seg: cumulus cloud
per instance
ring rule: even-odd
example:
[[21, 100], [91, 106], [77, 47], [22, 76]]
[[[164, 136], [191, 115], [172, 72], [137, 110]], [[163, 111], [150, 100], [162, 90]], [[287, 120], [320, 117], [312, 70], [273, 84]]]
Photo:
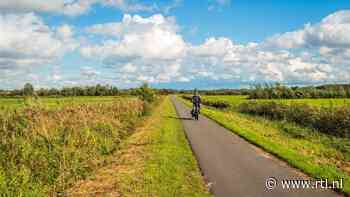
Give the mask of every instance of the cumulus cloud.
[[106, 5], [108, 5], [121, 9], [122, 11], [129, 12], [134, 12], [143, 11], [152, 12], [158, 10], [158, 8], [156, 4], [147, 5], [136, 2], [129, 1], [127, 0], [104, 0], [102, 3]]
[[[350, 63], [350, 58], [349, 54], [350, 44], [350, 19], [350, 10], [342, 10], [329, 15], [316, 24], [306, 24], [302, 29], [282, 34], [275, 35], [268, 39], [261, 45], [267, 48], [285, 49], [295, 51], [302, 51], [305, 53], [313, 54], [314, 57], [308, 59], [316, 70], [314, 72], [310, 72], [310, 69], [304, 69], [300, 76], [306, 77], [305, 79], [329, 80], [334, 81], [347, 81], [350, 77], [349, 69]], [[303, 65], [298, 62], [293, 62], [298, 65]], [[304, 73], [309, 73], [308, 76]]]
[[345, 10], [336, 12], [324, 18], [320, 23], [314, 24], [306, 24], [303, 29], [292, 32], [288, 32], [283, 34], [276, 35], [272, 37], [267, 40], [267, 44], [268, 44], [282, 48], [287, 48], [312, 47], [318, 47], [341, 48], [350, 48], [350, 34], [347, 32], [350, 32], [350, 10]]
[[[126, 14], [121, 21], [93, 25], [85, 29], [88, 35], [103, 36], [98, 39], [87, 40], [81, 45], [74, 37], [75, 28], [68, 25], [53, 27], [46, 25], [41, 18], [34, 14], [0, 14], [0, 75], [3, 81], [18, 76], [18, 72], [26, 73], [25, 69], [18, 68], [30, 68], [37, 65], [58, 64], [54, 62], [68, 52], [78, 48], [82, 57], [96, 62], [103, 67], [81, 67], [79, 76], [66, 77], [64, 71], [54, 68], [48, 80], [55, 81], [61, 81], [65, 84], [98, 83], [111, 83], [123, 87], [135, 86], [143, 82], [157, 83], [201, 81], [211, 81], [246, 83], [272, 82], [299, 83], [320, 83], [344, 81], [350, 80], [350, 39], [347, 33], [350, 22], [349, 11], [339, 11], [326, 17], [318, 23], [305, 25], [302, 29], [273, 36], [260, 43], [250, 43], [242, 44], [235, 42], [230, 38], [222, 37], [210, 37], [200, 44], [192, 44], [185, 41], [177, 24], [175, 18], [158, 14], [148, 17]], [[44, 80], [34, 73], [27, 74], [26, 79], [41, 81]]]
[[78, 15], [83, 13], [87, 11], [90, 7], [90, 6], [98, 1], [99, 0], [81, 0], [77, 1], [71, 0], [52, 0], [48, 1], [36, 0], [2, 0], [0, 3], [0, 9], [4, 11], [21, 12], [45, 12], [60, 13], [75, 16], [73, 15]]
[[0, 10], [6, 11], [25, 12], [45, 12], [63, 14], [71, 16], [75, 16], [83, 14], [89, 11], [94, 4], [99, 4], [114, 7], [126, 12], [149, 11], [154, 11], [157, 7], [154, 5], [144, 5], [140, 3], [133, 1], [133, 2], [126, 0], [52, 0], [48, 1], [42, 0], [2, 0], [0, 3]]
[[89, 33], [108, 35], [114, 38], [95, 45], [86, 46], [81, 49], [81, 54], [85, 57], [89, 58], [98, 57], [102, 58], [103, 63], [107, 65], [111, 65], [115, 68], [126, 71], [122, 77], [125, 78], [127, 77], [141, 81], [157, 82], [158, 81], [168, 81], [171, 77], [165, 74], [170, 70], [167, 69], [173, 69], [173, 63], [184, 57], [186, 50], [186, 44], [179, 32], [174, 18], [165, 16], [159, 14], [146, 18], [136, 15], [124, 15], [122, 22], [103, 24], [97, 24], [87, 29]]
[[201, 45], [192, 47], [190, 52], [195, 56], [206, 57], [222, 57], [229, 53], [232, 48], [234, 48], [234, 44], [233, 43], [230, 39], [226, 38], [213, 38], [213, 37], [208, 39]]
[[71, 29], [67, 26], [60, 27], [56, 30], [46, 25], [41, 18], [33, 14], [2, 14], [0, 17], [0, 69], [14, 69], [19, 67], [43, 65], [52, 63], [53, 61], [62, 56], [68, 51], [73, 49], [78, 46], [73, 43], [73, 38], [72, 40], [73, 33]]
[[[236, 81], [242, 83], [271, 82], [276, 81], [290, 83], [313, 83], [329, 81], [342, 81], [350, 79], [349, 63], [350, 53], [346, 36], [343, 31], [348, 25], [347, 12], [341, 11], [328, 16], [317, 25], [306, 25], [304, 29], [275, 36], [261, 43], [238, 44], [228, 38], [222, 37], [217, 38], [213, 37], [207, 39], [202, 44], [193, 45], [184, 41], [173, 18], [167, 18], [161, 15], [155, 15], [148, 18], [144, 18], [137, 15], [133, 16], [125, 15], [121, 22], [94, 25], [86, 30], [91, 33], [110, 36], [111, 39], [102, 43], [81, 48], [81, 54], [87, 58], [91, 58], [99, 56], [104, 64], [111, 65], [116, 70], [119, 79], [135, 81], [147, 81], [153, 83], [177, 81], [188, 81], [201, 79], [210, 80]], [[333, 36], [323, 35], [326, 30], [333, 32]], [[333, 30], [329, 30], [328, 26], [334, 26]]]
[[[193, 47], [189, 54], [189, 58], [197, 65], [202, 65], [201, 67], [197, 66], [193, 67], [193, 73], [200, 73], [202, 77], [204, 77], [216, 80], [232, 80], [242, 82], [254, 83], [257, 82], [271, 82], [275, 81], [284, 82], [316, 82], [331, 79], [334, 70], [329, 63], [322, 61], [315, 54], [303, 53], [299, 54], [288, 50], [268, 50], [256, 43], [249, 43], [245, 45], [239, 44], [235, 44], [230, 40], [226, 38], [211, 38], [201, 45]], [[338, 76], [334, 76], [334, 79]]]
[[53, 81], [57, 81], [61, 79], [61, 75], [59, 74], [58, 70], [54, 70], [51, 75], [40, 75], [34, 70], [46, 69], [45, 67], [57, 63], [65, 54], [74, 50], [80, 45], [74, 38], [74, 32], [73, 28], [67, 25], [64, 25], [56, 27], [50, 27], [37, 15], [30, 13], [28, 14], [0, 14], [0, 81], [3, 87], [17, 88], [22, 86], [24, 82], [33, 82], [36, 86], [49, 84]]

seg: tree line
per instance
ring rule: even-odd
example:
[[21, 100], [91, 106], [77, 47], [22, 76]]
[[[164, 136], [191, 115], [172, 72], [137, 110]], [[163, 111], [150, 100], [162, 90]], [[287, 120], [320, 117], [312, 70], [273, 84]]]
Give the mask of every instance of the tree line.
[[308, 98], [350, 98], [350, 85], [346, 84], [340, 84], [315, 86], [299, 87], [296, 86], [292, 87], [285, 86], [278, 83], [274, 84], [265, 84], [261, 85], [261, 84], [253, 86], [248, 94], [250, 99], [285, 99]]
[[102, 85], [98, 84], [94, 86], [86, 86], [82, 87], [78, 86], [74, 87], [63, 87], [62, 89], [52, 88], [41, 88], [37, 90], [35, 90], [33, 85], [29, 83], [26, 83], [22, 89], [8, 90], [0, 90], [0, 96], [55, 96], [113, 96], [120, 95], [120, 91], [117, 87], [108, 85]]
[[[350, 84], [341, 84], [299, 87], [296, 86], [290, 87], [278, 83], [274, 84], [261, 84], [252, 86], [250, 89], [228, 89], [206, 90], [198, 90], [200, 95], [249, 95], [249, 99], [284, 99], [307, 98], [350, 98]], [[60, 89], [54, 88], [42, 88], [35, 90], [32, 84], [26, 83], [22, 89], [8, 90], [0, 90], [0, 96], [2, 97], [6, 96], [10, 97], [23, 96], [107, 96], [130, 95], [139, 95], [141, 90], [150, 88], [146, 83], [141, 86], [142, 87], [126, 89], [119, 89], [115, 86], [98, 84], [93, 86], [86, 86], [64, 87]], [[158, 89], [157, 89], [151, 89], [154, 93], [162, 95], [173, 94], [192, 94], [193, 90]]]
[[33, 85], [27, 82], [22, 89], [6, 90], [0, 90], [0, 97], [18, 97], [27, 96], [34, 97], [38, 96], [42, 97], [49, 96], [113, 96], [128, 95], [139, 96], [143, 100], [148, 102], [152, 102], [157, 94], [163, 95], [172, 94], [177, 92], [169, 89], [154, 89], [150, 87], [147, 83], [142, 84], [141, 86], [136, 88], [122, 89], [118, 89], [117, 87], [108, 85], [102, 85], [98, 84], [94, 86], [87, 86], [65, 87], [61, 88], [63, 89], [51, 88], [42, 88], [35, 90]]

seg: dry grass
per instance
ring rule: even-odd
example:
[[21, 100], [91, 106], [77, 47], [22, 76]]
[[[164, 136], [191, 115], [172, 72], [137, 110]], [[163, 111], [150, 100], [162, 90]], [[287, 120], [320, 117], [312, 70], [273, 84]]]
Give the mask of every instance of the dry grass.
[[105, 103], [101, 104], [97, 103], [83, 104], [68, 104], [56, 109], [48, 109], [38, 106], [12, 111], [1, 111], [0, 114], [0, 151], [0, 193], [9, 196], [17, 196], [26, 195], [39, 196], [56, 195], [72, 185], [76, 180], [83, 179], [89, 175], [93, 170], [104, 164], [106, 158], [117, 150], [121, 142], [132, 132], [135, 125], [143, 113], [143, 103], [137, 99], [121, 99], [114, 102]]
[[142, 125], [137, 128], [135, 133], [129, 138], [127, 142], [122, 145], [123, 146], [118, 153], [110, 157], [108, 162], [109, 164], [100, 169], [95, 172], [93, 176], [88, 178], [87, 180], [83, 180], [78, 182], [71, 188], [66, 192], [70, 196], [122, 196], [121, 192], [121, 188], [120, 184], [124, 181], [120, 179], [126, 175], [130, 177], [138, 177], [144, 168], [144, 161], [147, 156], [146, 144], [150, 143], [151, 137], [151, 132], [149, 129], [153, 123], [154, 125], [156, 120], [154, 117], [149, 117], [144, 120]]

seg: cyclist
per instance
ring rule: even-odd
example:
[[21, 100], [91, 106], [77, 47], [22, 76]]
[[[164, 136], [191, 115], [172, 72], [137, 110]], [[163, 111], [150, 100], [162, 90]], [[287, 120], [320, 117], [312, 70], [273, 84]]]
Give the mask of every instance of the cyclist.
[[194, 113], [197, 109], [198, 115], [200, 112], [201, 99], [198, 93], [197, 89], [194, 90], [194, 96], [193, 94], [192, 99], [193, 107], [191, 112], [193, 116], [194, 114]]

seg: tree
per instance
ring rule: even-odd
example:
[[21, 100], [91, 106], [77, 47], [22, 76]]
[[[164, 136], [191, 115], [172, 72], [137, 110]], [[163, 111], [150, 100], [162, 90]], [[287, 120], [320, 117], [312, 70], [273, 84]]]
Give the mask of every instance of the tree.
[[24, 86], [23, 91], [24, 96], [34, 96], [34, 88], [32, 84], [28, 83], [27, 82]]
[[148, 84], [146, 83], [144, 83], [141, 87], [137, 89], [137, 94], [141, 99], [142, 100], [148, 102], [153, 102], [156, 96], [155, 94], [156, 94], [154, 90], [150, 88]]

